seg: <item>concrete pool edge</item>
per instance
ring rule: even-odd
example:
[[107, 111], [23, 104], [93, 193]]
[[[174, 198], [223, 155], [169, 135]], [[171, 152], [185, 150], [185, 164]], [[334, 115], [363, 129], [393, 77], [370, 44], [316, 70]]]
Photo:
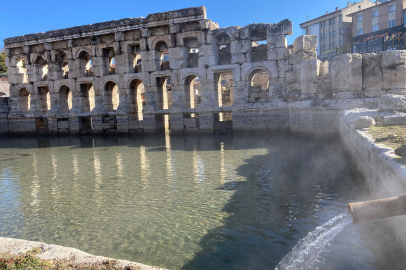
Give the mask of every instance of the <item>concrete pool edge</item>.
[[[339, 123], [339, 133], [342, 141], [354, 162], [358, 170], [363, 174], [366, 184], [370, 188], [371, 196], [377, 199], [396, 197], [406, 193], [406, 168], [405, 164], [399, 163], [398, 158], [395, 154], [393, 149], [377, 143], [368, 132], [368, 130], [357, 130], [353, 125], [352, 120], [348, 113], [361, 115], [375, 112], [370, 112], [351, 110], [344, 110], [340, 112]], [[404, 225], [406, 222], [406, 216], [389, 218], [386, 220], [394, 233], [401, 247], [406, 253], [406, 228]]]
[[11, 238], [0, 237], [0, 254], [14, 254], [12, 255], [24, 254], [35, 248], [40, 248], [44, 251], [40, 254], [36, 255], [39, 259], [48, 260], [65, 261], [76, 264], [88, 264], [100, 263], [107, 260], [112, 261], [116, 261], [116, 265], [121, 268], [129, 267], [130, 266], [135, 267], [140, 270], [166, 270], [162, 268], [150, 266], [139, 263], [124, 260], [120, 260], [99, 256], [92, 255], [74, 248], [72, 248], [38, 242], [24, 240]]

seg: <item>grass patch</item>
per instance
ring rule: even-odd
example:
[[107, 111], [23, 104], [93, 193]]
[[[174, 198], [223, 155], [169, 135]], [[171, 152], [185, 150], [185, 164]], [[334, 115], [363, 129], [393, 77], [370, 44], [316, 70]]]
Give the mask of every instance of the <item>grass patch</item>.
[[140, 270], [141, 267], [128, 266], [124, 268], [116, 266], [116, 261], [112, 260], [106, 260], [101, 263], [89, 264], [75, 264], [64, 261], [60, 261], [44, 260], [40, 259], [35, 256], [42, 252], [41, 248], [36, 248], [24, 254], [17, 255], [7, 254], [0, 254], [0, 269], [3, 270]]
[[393, 126], [381, 127], [379, 126], [371, 127], [369, 131], [367, 132], [372, 136], [376, 143], [381, 143], [388, 147], [393, 148], [391, 149], [396, 149], [400, 147], [404, 144], [406, 144], [406, 125], [401, 125], [403, 126]]

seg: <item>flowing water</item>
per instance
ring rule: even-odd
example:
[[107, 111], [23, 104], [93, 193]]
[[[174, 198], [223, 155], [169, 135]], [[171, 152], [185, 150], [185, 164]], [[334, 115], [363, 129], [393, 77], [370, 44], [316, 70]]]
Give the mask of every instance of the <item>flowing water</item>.
[[298, 242], [298, 243], [283, 259], [276, 268], [276, 270], [299, 270], [311, 268], [325, 250], [327, 246], [338, 234], [344, 230], [344, 228], [352, 222], [352, 217], [348, 214], [341, 214], [321, 226], [316, 228], [316, 230], [308, 234], [308, 236]]
[[[174, 269], [274, 269], [299, 241], [318, 227], [344, 212], [348, 202], [370, 199], [365, 184], [338, 141], [298, 137], [287, 133], [251, 134], [184, 136], [92, 137], [60, 137], [42, 138], [12, 137], [0, 138], [0, 236], [38, 241], [72, 247], [94, 254]], [[311, 267], [315, 269], [356, 269], [360, 270], [383, 269], [403, 269], [404, 262], [394, 239], [381, 222], [357, 225], [349, 225], [329, 243]]]

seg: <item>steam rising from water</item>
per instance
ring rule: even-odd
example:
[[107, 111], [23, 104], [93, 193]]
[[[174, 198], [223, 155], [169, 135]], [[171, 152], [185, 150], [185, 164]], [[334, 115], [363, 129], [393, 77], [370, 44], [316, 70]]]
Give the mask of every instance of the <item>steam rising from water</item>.
[[341, 214], [323, 225], [317, 228], [306, 237], [299, 241], [295, 247], [284, 257], [275, 270], [300, 270], [309, 269], [317, 259], [325, 250], [327, 245], [332, 241], [335, 236], [343, 230], [346, 226], [352, 222], [352, 217], [348, 214]]

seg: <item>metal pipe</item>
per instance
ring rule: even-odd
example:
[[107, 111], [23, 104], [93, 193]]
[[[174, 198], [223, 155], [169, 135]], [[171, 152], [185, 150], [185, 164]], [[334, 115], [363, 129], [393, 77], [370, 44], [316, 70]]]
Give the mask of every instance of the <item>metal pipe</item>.
[[377, 200], [364, 202], [352, 203], [348, 203], [348, 210], [350, 215], [352, 215], [355, 224], [365, 221], [376, 220], [390, 217], [406, 215], [406, 193], [403, 196], [386, 199]]

